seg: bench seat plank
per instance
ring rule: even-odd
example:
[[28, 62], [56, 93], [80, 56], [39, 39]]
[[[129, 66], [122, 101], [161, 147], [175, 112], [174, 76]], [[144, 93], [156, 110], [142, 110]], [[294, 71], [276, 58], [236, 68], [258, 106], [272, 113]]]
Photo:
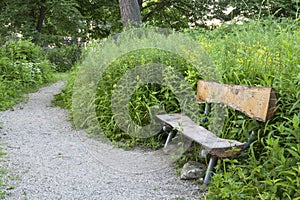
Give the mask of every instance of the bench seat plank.
[[[229, 157], [236, 154], [241, 151], [244, 147], [244, 143], [239, 142], [234, 140], [227, 139], [223, 139], [218, 137], [213, 133], [202, 127], [193, 122], [188, 116], [179, 114], [163, 114], [161, 115], [156, 115], [157, 118], [165, 124], [172, 127], [185, 136], [194, 141], [202, 145], [206, 149], [207, 149], [209, 153], [218, 157]], [[236, 151], [229, 151], [235, 148], [236, 146]]]

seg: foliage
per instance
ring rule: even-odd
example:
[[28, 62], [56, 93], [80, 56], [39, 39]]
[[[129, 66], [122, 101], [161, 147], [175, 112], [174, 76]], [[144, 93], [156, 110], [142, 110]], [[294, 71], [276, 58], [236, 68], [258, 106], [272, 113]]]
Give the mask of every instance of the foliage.
[[[247, 17], [251, 17], [254, 15], [259, 15], [259, 17], [267, 17], [271, 16], [278, 17], [288, 17], [296, 19], [299, 17], [299, 11], [300, 5], [298, 0], [292, 1], [281, 0], [269, 1], [252, 0], [248, 1], [241, 1], [231, 0], [230, 3], [231, 6], [235, 7], [235, 13], [240, 14], [242, 14]], [[223, 3], [227, 1], [223, 0]]]
[[25, 90], [31, 89], [44, 83], [49, 82], [52, 78], [53, 69], [50, 62], [48, 61], [42, 53], [42, 49], [31, 42], [27, 40], [21, 40], [17, 41], [12, 41], [8, 42], [0, 48], [0, 91], [0, 111], [8, 108], [15, 104], [21, 93]]
[[103, 38], [108, 36], [111, 34], [120, 32], [122, 28], [122, 24], [118, 2], [118, 0], [95, 0], [91, 1], [87, 0], [78, 0], [77, 2], [79, 6], [78, 8], [81, 14], [83, 15], [87, 25], [88, 25], [86, 34], [87, 32], [90, 38]]
[[[184, 73], [188, 68], [188, 64], [182, 59], [163, 51], [150, 49], [151, 50], [141, 50], [128, 54], [112, 63], [111, 65], [103, 75], [98, 84], [96, 104], [97, 104], [97, 111], [99, 123], [107, 137], [114, 141], [119, 141], [127, 138], [134, 142], [128, 142], [133, 144], [139, 141], [132, 137], [128, 137], [128, 134], [124, 134], [115, 124], [111, 106], [111, 95], [118, 82], [125, 72], [136, 66], [140, 66], [149, 63], [156, 63], [167, 64], [183, 72]], [[163, 105], [167, 112], [175, 112], [180, 110], [178, 102], [173, 92], [166, 87], [155, 84], [147, 84], [136, 90], [131, 97], [130, 105], [129, 108], [131, 117], [137, 124], [142, 125], [149, 124], [150, 120], [149, 116], [150, 107], [157, 105]]]
[[242, 141], [247, 139], [251, 130], [255, 131], [257, 138], [245, 155], [232, 160], [226, 159], [218, 162], [218, 166], [210, 187], [207, 199], [293, 199], [299, 196], [299, 183], [300, 149], [299, 142], [300, 138], [299, 119], [300, 104], [299, 100], [300, 90], [300, 62], [299, 58], [300, 48], [300, 30], [293, 21], [287, 20], [278, 21], [270, 19], [262, 22], [251, 22], [242, 26], [225, 25], [219, 29], [203, 34], [193, 33], [214, 59], [217, 67], [223, 72], [223, 82], [247, 85], [254, 85], [273, 86], [278, 93], [279, 98], [277, 106], [277, 111], [274, 117], [266, 123], [260, 123], [250, 119], [237, 112], [228, 109], [227, 118], [223, 131], [223, 137], [236, 139]]
[[20, 80], [23, 86], [27, 86], [29, 87], [33, 85], [38, 85], [44, 82], [46, 82], [51, 78], [51, 74], [52, 70], [49, 62], [43, 54], [41, 48], [35, 45], [31, 42], [27, 40], [20, 40], [18, 41], [14, 41], [8, 42], [2, 46], [2, 54], [1, 56], [5, 63], [1, 66], [1, 73], [6, 80]]
[[299, 15], [300, 4], [298, 0], [294, 1], [286, 1], [282, 0], [268, 1], [253, 0], [243, 1], [229, 0], [209, 1], [202, 1], [184, 0], [180, 1], [168, 0], [157, 1], [151, 0], [144, 0], [142, 10], [143, 21], [155, 26], [173, 28], [179, 30], [192, 26], [205, 27], [208, 20], [218, 19], [222, 22], [230, 21], [237, 17], [258, 18], [262, 18], [271, 16], [280, 17], [290, 17], [296, 19]]
[[[66, 79], [66, 83], [64, 87], [63, 89], [62, 87], [61, 93], [54, 95], [54, 97], [53, 101], [54, 105], [59, 106], [65, 109], [71, 110], [72, 108], [72, 97], [74, 84], [76, 80], [76, 77], [78, 72], [79, 66], [75, 66], [73, 70], [69, 72]], [[72, 118], [72, 111], [70, 114], [70, 118]]]
[[[183, 59], [163, 50], [151, 49], [146, 49], [144, 50], [137, 50], [125, 55], [111, 63], [110, 65], [104, 73], [97, 84], [97, 98], [92, 102], [96, 102], [97, 115], [100, 126], [107, 137], [118, 145], [132, 147], [140, 143], [141, 143], [152, 148], [156, 148], [161, 146], [163, 139], [166, 135], [157, 135], [153, 137], [145, 139], [138, 139], [125, 133], [116, 125], [111, 105], [112, 93], [119, 81], [126, 72], [136, 66], [140, 66], [149, 63], [158, 63], [165, 65], [171, 66], [183, 74], [186, 74], [186, 78], [191, 84], [195, 86], [196, 80], [201, 76], [191, 73], [191, 65]], [[138, 88], [131, 97], [129, 106], [131, 118], [134, 119], [135, 123], [141, 125], [145, 125], [149, 123], [150, 119], [150, 107], [157, 105], [163, 105], [166, 111], [171, 113], [180, 111], [179, 103], [174, 94], [169, 88], [163, 85], [153, 83], [151, 84], [147, 84]], [[58, 105], [68, 108], [72, 108], [72, 90], [78, 74], [74, 71], [66, 87], [62, 92], [62, 93], [56, 96], [54, 102]], [[81, 67], [85, 66], [83, 63]]]
[[47, 58], [56, 66], [55, 69], [55, 71], [60, 72], [66, 72], [72, 69], [73, 67], [79, 59], [81, 54], [80, 49], [78, 46], [73, 44], [74, 45], [65, 45], [60, 47], [52, 48], [48, 48], [46, 51]]
[[[41, 46], [48, 46], [48, 44], [55, 44], [60, 43], [63, 37], [80, 38], [84, 41], [92, 39], [100, 39], [119, 32], [122, 28], [121, 18], [118, 1], [104, 0], [44, 0], [36, 1], [30, 0], [26, 1], [17, 0], [13, 1], [0, 1], [0, 23], [2, 28], [0, 31], [0, 38], [10, 38], [21, 33], [26, 38], [33, 38], [35, 43]], [[236, 17], [260, 18], [269, 16], [282, 17], [290, 17], [296, 19], [299, 15], [299, 0], [287, 1], [282, 0], [266, 1], [255, 0], [243, 1], [230, 0], [208, 1], [183, 0], [179, 1], [171, 0], [139, 0], [141, 7], [141, 13], [144, 23], [159, 27], [170, 28], [180, 30], [193, 26], [206, 26], [207, 21], [213, 19], [218, 19], [223, 22], [232, 20]], [[232, 12], [224, 12], [231, 8]]]
[[143, 21], [154, 26], [159, 26], [157, 27], [180, 29], [188, 28], [190, 24], [188, 23], [196, 23], [201, 20], [201, 19], [207, 11], [208, 5], [203, 4], [203, 2], [186, 0], [180, 1], [174, 1], [170, 0], [162, 1], [144, 0], [142, 10]]
[[[256, 138], [248, 150], [240, 156], [232, 159], [219, 160], [216, 168], [216, 172], [212, 179], [206, 199], [294, 199], [299, 197], [300, 157], [299, 152], [300, 128], [300, 62], [299, 58], [300, 48], [300, 30], [294, 21], [283, 19], [279, 20], [270, 19], [256, 22], [252, 21], [243, 25], [225, 25], [213, 31], [199, 30], [187, 31], [190, 35], [200, 42], [215, 62], [215, 67], [222, 73], [223, 82], [227, 83], [257, 86], [273, 86], [277, 92], [279, 97], [275, 116], [265, 123], [257, 122], [238, 112], [230, 109], [226, 110], [226, 120], [223, 128], [222, 137], [235, 139], [241, 141], [246, 141], [251, 130], [255, 131]], [[189, 66], [186, 61], [166, 56], [165, 52], [159, 52], [159, 58], [154, 56], [154, 52], [147, 52], [147, 57], [141, 56], [139, 52], [134, 52], [130, 55], [115, 61], [105, 74], [98, 84], [98, 108], [99, 120], [104, 126], [108, 136], [113, 140], [120, 141], [126, 140], [130, 145], [134, 145], [142, 141], [124, 135], [114, 123], [110, 108], [110, 93], [122, 73], [132, 67], [159, 59], [164, 62], [172, 62], [172, 66]], [[168, 90], [156, 85], [146, 85], [136, 90], [132, 98], [132, 117], [141, 118], [147, 123], [148, 118], [143, 118], [143, 114], [147, 113], [147, 106], [155, 102], [171, 105], [170, 111], [178, 112], [176, 101]], [[151, 141], [143, 141], [156, 147], [159, 145], [159, 140], [164, 141], [166, 136], [160, 135], [155, 142]], [[71, 97], [72, 87], [68, 87], [63, 95]], [[196, 156], [199, 148], [194, 148]], [[160, 95], [169, 97], [160, 99]], [[191, 78], [192, 82], [198, 76]], [[194, 157], [189, 151], [189, 157]], [[67, 101], [71, 104], [71, 100]]]
[[[58, 37], [67, 36], [77, 37], [80, 35], [78, 31], [80, 29], [84, 29], [83, 20], [81, 15], [77, 8], [77, 3], [73, 0], [60, 0], [50, 1], [46, 0], [42, 1], [23, 1], [18, 0], [14, 1], [1, 1], [0, 13], [0, 23], [2, 28], [0, 34], [6, 37], [10, 37], [16, 34], [22, 34], [25, 38], [32, 37], [36, 43], [44, 43], [45, 39], [50, 40], [54, 36]], [[41, 30], [38, 30], [38, 24], [41, 19], [42, 25]]]

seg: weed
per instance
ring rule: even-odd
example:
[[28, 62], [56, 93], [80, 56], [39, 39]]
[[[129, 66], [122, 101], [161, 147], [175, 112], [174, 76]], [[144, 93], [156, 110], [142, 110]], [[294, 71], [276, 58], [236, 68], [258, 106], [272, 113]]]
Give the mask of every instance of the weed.
[[[224, 83], [254, 86], [273, 86], [278, 94], [277, 111], [272, 119], [265, 123], [257, 122], [238, 112], [231, 109], [226, 109], [226, 120], [222, 129], [218, 133], [221, 137], [234, 139], [246, 142], [252, 129], [256, 134], [254, 141], [243, 155], [233, 159], [219, 160], [208, 191], [207, 199], [293, 199], [299, 197], [300, 179], [300, 147], [299, 142], [300, 134], [300, 37], [299, 20], [297, 21], [267, 19], [260, 21], [251, 21], [242, 25], [226, 25], [212, 31], [194, 30], [189, 32], [205, 49], [213, 59], [216, 67], [221, 74]], [[112, 91], [124, 73], [133, 67], [158, 60], [183, 72], [190, 83], [195, 86], [197, 79], [201, 78], [198, 72], [190, 70], [189, 62], [162, 51], [145, 50], [144, 52], [136, 51], [113, 62], [98, 82], [97, 98], [90, 101], [97, 104], [98, 120], [105, 133], [111, 140], [124, 142], [130, 145], [142, 144], [157, 147], [166, 137], [162, 135], [156, 137], [157, 144], [153, 139], [143, 140], [135, 138], [123, 133], [115, 123], [111, 108], [111, 99]], [[135, 119], [136, 123], [145, 124], [149, 123], [149, 107], [160, 104], [171, 112], [178, 112], [180, 109], [172, 92], [163, 86], [148, 84], [137, 89], [132, 96], [130, 106], [131, 118]], [[67, 105], [71, 105], [72, 84], [75, 80], [75, 74], [63, 94], [63, 98]], [[196, 159], [199, 150], [196, 148], [178, 161], [182, 163], [190, 159]], [[210, 115], [207, 120], [215, 120]]]
[[47, 83], [52, 80], [52, 71], [53, 69], [51, 63], [46, 59], [44, 55], [39, 52], [42, 52], [41, 48], [26, 40], [21, 40], [19, 41], [14, 41], [8, 42], [4, 45], [0, 47], [0, 110], [5, 110], [12, 107], [15, 104], [20, 101], [23, 94], [43, 84]]

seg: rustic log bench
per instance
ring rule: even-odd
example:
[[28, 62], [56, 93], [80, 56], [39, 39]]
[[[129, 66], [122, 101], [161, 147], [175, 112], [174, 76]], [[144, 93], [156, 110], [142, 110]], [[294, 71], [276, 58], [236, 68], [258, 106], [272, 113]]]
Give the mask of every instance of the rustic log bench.
[[[231, 85], [223, 84], [201, 80], [199, 80], [197, 84], [197, 102], [202, 103], [215, 103], [219, 104], [221, 103], [241, 112], [253, 119], [264, 122], [271, 118], [275, 112], [277, 99], [275, 91], [272, 87], [249, 87], [238, 85]], [[228, 158], [237, 155], [250, 146], [251, 138], [249, 138], [247, 142], [241, 142], [234, 140], [220, 138], [213, 133], [191, 120], [188, 116], [179, 113], [177, 114], [167, 114], [155, 115], [163, 125], [163, 130], [169, 132], [168, 138], [165, 145], [165, 149], [176, 131], [189, 139], [198, 143], [211, 155], [204, 180], [204, 184], [208, 184], [210, 180], [215, 165], [218, 158]]]

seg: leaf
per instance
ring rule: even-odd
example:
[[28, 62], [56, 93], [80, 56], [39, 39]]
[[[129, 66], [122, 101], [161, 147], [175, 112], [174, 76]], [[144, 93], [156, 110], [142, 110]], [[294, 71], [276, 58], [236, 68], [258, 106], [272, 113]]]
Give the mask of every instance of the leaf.
[[[294, 150], [290, 149], [287, 149], [288, 152], [297, 159], [297, 158], [300, 159], [300, 156], [299, 151]], [[295, 147], [294, 149], [296, 149]]]
[[300, 128], [299, 127], [300, 120], [298, 115], [295, 114], [292, 120], [293, 124], [293, 127], [296, 129]]

